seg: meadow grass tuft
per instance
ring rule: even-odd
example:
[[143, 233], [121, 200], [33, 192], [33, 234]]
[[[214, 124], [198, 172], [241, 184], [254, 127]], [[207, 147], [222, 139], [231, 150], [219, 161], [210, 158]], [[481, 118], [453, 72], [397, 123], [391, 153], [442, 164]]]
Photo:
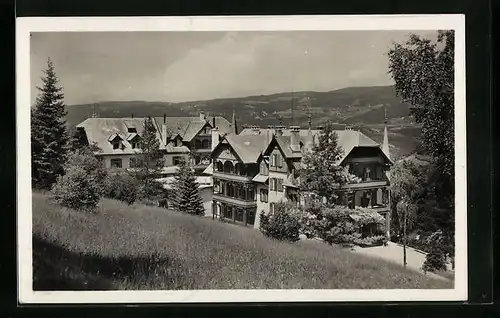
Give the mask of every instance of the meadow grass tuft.
[[102, 199], [96, 213], [80, 212], [65, 208], [50, 201], [47, 195], [34, 192], [33, 197], [33, 232], [34, 290], [75, 290], [156, 289], [295, 289], [428, 288], [452, 288], [453, 283], [429, 278], [420, 273], [405, 269], [400, 265], [357, 254], [319, 242], [306, 240], [293, 243], [282, 242], [264, 237], [259, 231], [252, 229], [154, 207], [136, 204], [131, 206], [114, 200]]

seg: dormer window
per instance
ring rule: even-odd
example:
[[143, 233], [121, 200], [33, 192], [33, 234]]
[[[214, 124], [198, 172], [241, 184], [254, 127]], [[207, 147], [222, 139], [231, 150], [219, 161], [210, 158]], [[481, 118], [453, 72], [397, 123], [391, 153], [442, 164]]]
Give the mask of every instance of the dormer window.
[[128, 133], [137, 133], [137, 129], [134, 127], [128, 127]]
[[121, 141], [116, 139], [112, 141], [113, 150], [114, 149], [119, 149], [121, 145]]
[[137, 140], [140, 138], [135, 138], [137, 139], [134, 139], [131, 143], [132, 148], [135, 149], [140, 149], [141, 147], [140, 140]]
[[114, 150], [119, 149], [123, 149], [124, 147], [123, 143], [122, 142], [122, 138], [117, 134], [113, 134], [115, 135], [109, 136], [111, 137], [107, 140], [111, 143]]

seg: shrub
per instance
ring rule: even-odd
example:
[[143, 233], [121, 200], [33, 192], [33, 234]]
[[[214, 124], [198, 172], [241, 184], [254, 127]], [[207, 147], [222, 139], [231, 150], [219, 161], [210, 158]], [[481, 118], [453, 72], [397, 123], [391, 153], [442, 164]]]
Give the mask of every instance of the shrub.
[[161, 183], [153, 179], [147, 179], [142, 181], [139, 185], [137, 189], [137, 200], [147, 205], [156, 205], [162, 200], [166, 198], [166, 192]]
[[431, 271], [429, 272], [446, 270], [446, 261], [448, 253], [449, 246], [446, 244], [448, 240], [442, 231], [438, 230], [432, 234], [427, 238], [426, 242], [430, 251], [427, 255], [422, 268], [425, 271]]
[[427, 272], [427, 271], [432, 272], [438, 271], [442, 271], [446, 270], [446, 258], [445, 254], [442, 250], [442, 249], [437, 248], [433, 248], [430, 253], [428, 253], [422, 267], [423, 270]]
[[358, 238], [354, 239], [354, 244], [361, 246], [374, 246], [386, 244], [388, 240], [387, 236], [383, 235], [374, 235], [376, 236], [371, 236], [363, 238]]
[[53, 199], [61, 205], [78, 210], [93, 210], [99, 201], [103, 191], [103, 181], [106, 175], [101, 163], [87, 148], [83, 148], [74, 152], [70, 157], [67, 163], [64, 167], [65, 173], [63, 176], [59, 176], [56, 183], [51, 190]]
[[303, 228], [309, 233], [313, 232], [315, 236], [330, 244], [352, 244], [354, 241], [362, 235], [357, 231], [358, 225], [350, 217], [351, 210], [346, 207], [336, 206], [330, 206], [315, 201], [311, 201], [307, 205], [305, 209], [305, 222], [303, 222]]
[[275, 205], [274, 210], [267, 215], [261, 212], [260, 217], [260, 230], [265, 236], [280, 240], [294, 242], [299, 240], [299, 234], [300, 226], [299, 219], [295, 210], [284, 203], [279, 203]]
[[120, 170], [110, 171], [107, 176], [104, 182], [104, 196], [109, 198], [114, 199], [125, 202], [131, 204], [135, 202], [137, 198], [138, 194], [138, 183], [137, 179], [126, 171]]

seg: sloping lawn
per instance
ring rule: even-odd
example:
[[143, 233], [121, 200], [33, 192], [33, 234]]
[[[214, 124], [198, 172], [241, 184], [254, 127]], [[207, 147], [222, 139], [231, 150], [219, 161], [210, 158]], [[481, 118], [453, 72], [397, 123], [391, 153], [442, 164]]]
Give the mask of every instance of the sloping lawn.
[[64, 208], [49, 201], [45, 194], [33, 193], [33, 234], [34, 290], [171, 289], [243, 289], [264, 288], [279, 289], [400, 288], [452, 288], [452, 284], [444, 281], [430, 279], [417, 272], [406, 270], [399, 265], [359, 255], [315, 241], [302, 241], [291, 244], [266, 238], [257, 230], [221, 223], [208, 218], [190, 216], [158, 208], [139, 205], [128, 206], [120, 202], [103, 199], [96, 214], [85, 213]]

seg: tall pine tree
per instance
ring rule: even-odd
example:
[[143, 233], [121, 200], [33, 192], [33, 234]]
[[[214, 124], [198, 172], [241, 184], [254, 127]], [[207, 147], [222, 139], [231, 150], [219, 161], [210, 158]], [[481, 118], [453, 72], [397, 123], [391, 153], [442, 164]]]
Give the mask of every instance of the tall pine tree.
[[70, 141], [65, 119], [66, 111], [63, 99], [64, 95], [62, 89], [58, 84], [58, 79], [55, 73], [53, 64], [49, 57], [47, 61], [47, 69], [44, 71], [45, 77], [42, 77], [43, 85], [37, 88], [39, 93], [36, 99], [34, 107], [31, 111], [31, 136], [32, 158], [32, 187], [44, 189], [50, 189], [55, 182], [58, 176], [64, 174], [63, 166], [67, 159]]
[[153, 121], [151, 117], [147, 117], [144, 122], [144, 128], [141, 136], [140, 137], [140, 150], [136, 157], [138, 168], [136, 175], [137, 179], [141, 181], [139, 196], [142, 199], [157, 199], [163, 195], [163, 189], [160, 183], [156, 179], [159, 174], [159, 170], [161, 166], [161, 159], [160, 144], [157, 136], [157, 132]]
[[179, 165], [179, 170], [175, 178], [172, 191], [175, 195], [173, 205], [176, 210], [195, 215], [205, 215], [202, 199], [198, 191], [198, 185], [196, 181], [192, 167], [184, 160]]
[[301, 170], [301, 177], [302, 181], [301, 186], [302, 191], [311, 192], [321, 197], [326, 197], [329, 204], [335, 203], [340, 186], [346, 183], [355, 181], [356, 177], [350, 174], [346, 168], [338, 165], [338, 161], [344, 152], [338, 143], [338, 137], [334, 130], [330, 123], [324, 127], [319, 136], [318, 143], [314, 145], [312, 150], [304, 154], [303, 159], [304, 166]]

